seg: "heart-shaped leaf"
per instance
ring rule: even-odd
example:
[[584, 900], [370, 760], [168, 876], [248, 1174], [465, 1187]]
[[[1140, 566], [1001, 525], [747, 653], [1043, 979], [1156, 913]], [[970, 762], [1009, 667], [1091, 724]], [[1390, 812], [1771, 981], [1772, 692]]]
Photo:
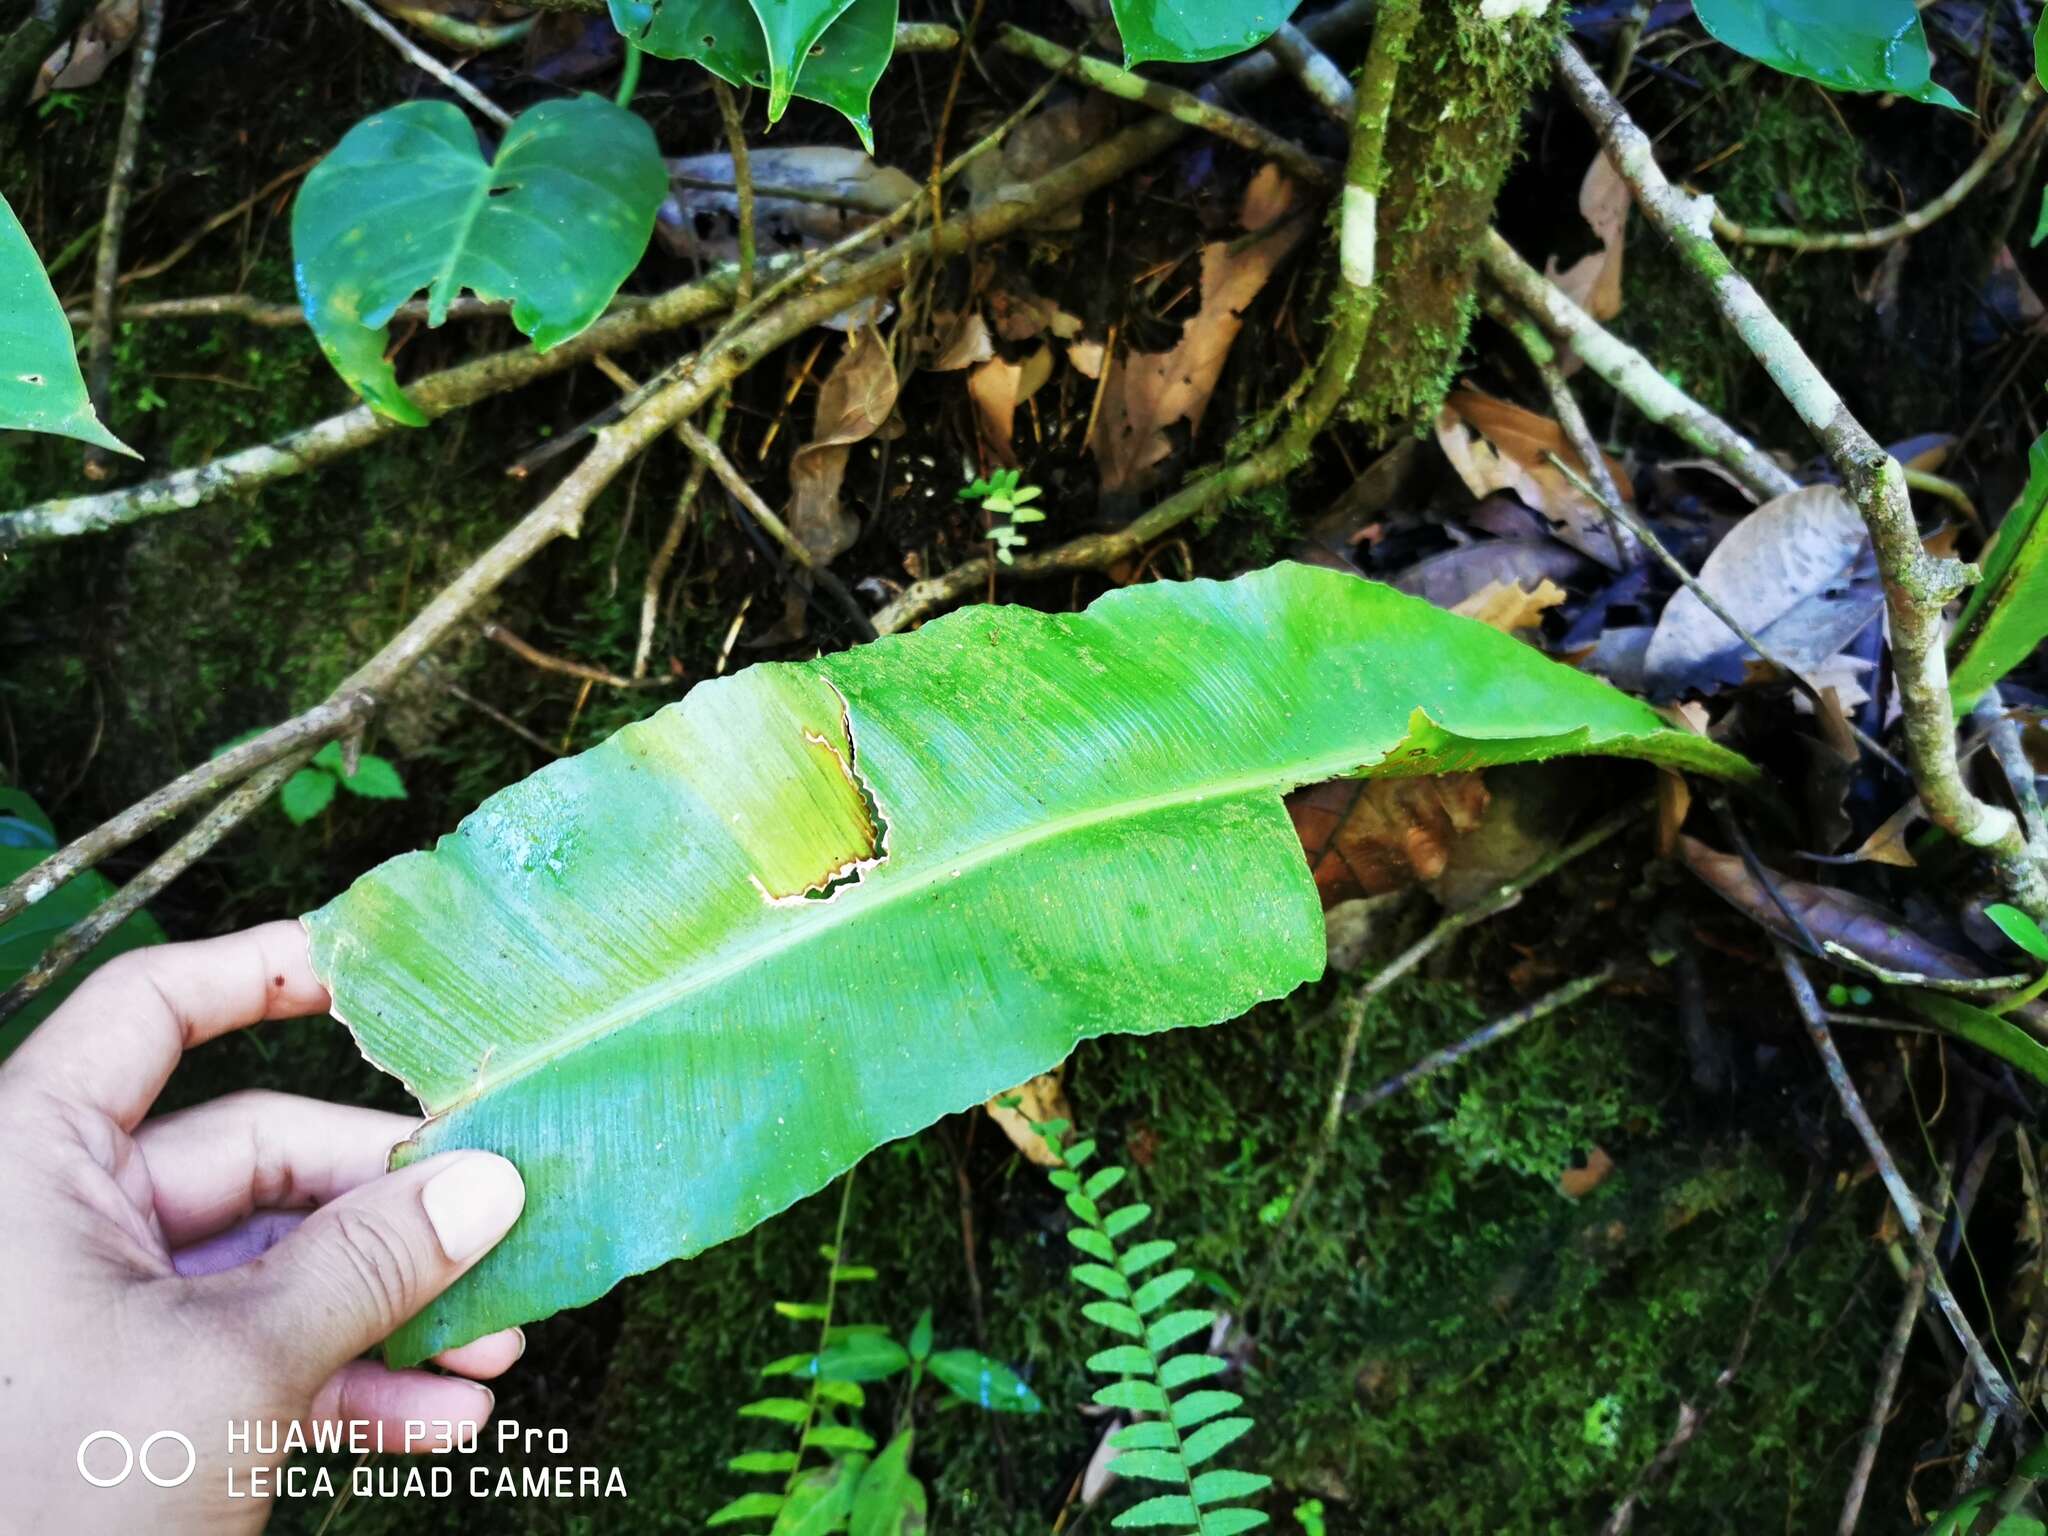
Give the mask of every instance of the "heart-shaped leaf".
[[1112, 0], [1111, 6], [1123, 43], [1128, 66], [1150, 61], [1189, 63], [1222, 58], [1261, 46], [1292, 14], [1301, 0]]
[[869, 154], [874, 149], [869, 112], [873, 90], [893, 52], [899, 0], [695, 0], [608, 0], [615, 28], [644, 50], [659, 57], [692, 59], [732, 85], [768, 88], [770, 122], [780, 119], [792, 94], [834, 108], [851, 121]]
[[0, 429], [18, 429], [67, 436], [129, 457], [140, 457], [107, 430], [94, 413], [78, 363], [72, 328], [28, 236], [4, 198], [0, 196]]
[[644, 252], [669, 181], [652, 132], [641, 118], [593, 95], [538, 105], [513, 120], [493, 161], [485, 161], [470, 123], [453, 104], [429, 101], [409, 103], [358, 122], [308, 176], [293, 207], [292, 244], [301, 300], [322, 349], [348, 384], [385, 415], [411, 426], [427, 419], [405, 396], [384, 353], [388, 321], [397, 308], [424, 288], [434, 326], [465, 288], [486, 299], [511, 301], [513, 322], [543, 351], [578, 334], [602, 313]]
[[1914, 0], [1696, 0], [1695, 11], [1704, 28], [1720, 42], [1781, 72], [1809, 79], [1836, 90], [1892, 93], [1960, 111], [1967, 110], [1950, 92], [1932, 81], [1926, 37]]
[[431, 1117], [401, 1157], [479, 1146], [510, 1156], [526, 1176], [528, 1205], [506, 1240], [391, 1341], [388, 1353], [403, 1362], [600, 1295], [621, 1277], [731, 1238], [821, 1187], [877, 1146], [1043, 1072], [1088, 1036], [1220, 1021], [1322, 974], [1326, 954], [1320, 900], [1280, 796], [1295, 784], [1338, 776], [1423, 773], [1602, 751], [1747, 779], [1755, 770], [1706, 738], [1668, 728], [1647, 706], [1494, 630], [1374, 583], [1322, 569], [1285, 564], [1235, 581], [1148, 585], [1111, 593], [1080, 615], [981, 606], [877, 643], [801, 664], [766, 664], [696, 688], [681, 702], [493, 796], [432, 850], [388, 861], [307, 920], [317, 970], [370, 1060], [404, 1079]]

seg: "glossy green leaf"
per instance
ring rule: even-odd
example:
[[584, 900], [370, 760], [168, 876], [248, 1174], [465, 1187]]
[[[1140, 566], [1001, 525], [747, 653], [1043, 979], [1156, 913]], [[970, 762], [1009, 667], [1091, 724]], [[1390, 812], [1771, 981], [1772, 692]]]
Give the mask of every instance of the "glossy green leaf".
[[971, 1349], [959, 1349], [934, 1353], [928, 1363], [929, 1372], [959, 1399], [990, 1411], [1034, 1414], [1041, 1410], [1041, 1401], [1009, 1366]]
[[[1269, 1518], [1264, 1512], [1242, 1509], [1204, 1510], [1201, 1528], [1202, 1536], [1240, 1536], [1240, 1533], [1256, 1529], [1269, 1523]], [[1305, 1536], [1310, 1536], [1305, 1525]], [[1202, 1483], [1198, 1477], [1197, 1488]]]
[[1146, 1500], [1121, 1514], [1111, 1523], [1114, 1528], [1144, 1528], [1164, 1526], [1195, 1528], [1199, 1526], [1199, 1515], [1191, 1499], [1184, 1495], [1163, 1495]]
[[1082, 1264], [1074, 1266], [1071, 1271], [1072, 1277], [1078, 1282], [1113, 1300], [1128, 1300], [1131, 1295], [1131, 1289], [1124, 1276], [1114, 1269], [1099, 1264]]
[[2012, 942], [2037, 961], [2048, 962], [2048, 938], [2033, 918], [2023, 911], [2006, 903], [1992, 903], [1985, 908], [1985, 914]]
[[861, 1478], [852, 1506], [847, 1536], [906, 1536], [923, 1528], [927, 1507], [926, 1495], [920, 1481], [908, 1470], [914, 1431], [905, 1428], [872, 1461]]
[[1189, 1337], [1212, 1327], [1215, 1321], [1215, 1313], [1207, 1309], [1190, 1309], [1167, 1314], [1148, 1326], [1144, 1335], [1147, 1347], [1159, 1354], [1163, 1354]]
[[1149, 1316], [1174, 1298], [1195, 1279], [1193, 1270], [1184, 1268], [1165, 1272], [1147, 1281], [1139, 1287], [1132, 1304], [1141, 1315]]
[[816, 1395], [821, 1401], [859, 1408], [865, 1405], [865, 1395], [861, 1387], [853, 1382], [825, 1377], [816, 1382]]
[[1091, 1228], [1083, 1227], [1069, 1228], [1067, 1235], [1069, 1242], [1080, 1251], [1105, 1263], [1117, 1263], [1117, 1255], [1113, 1244], [1105, 1236]]
[[1191, 63], [1222, 58], [1261, 46], [1294, 12], [1301, 0], [1111, 0], [1111, 8], [1123, 41], [1127, 66], [1149, 61]]
[[826, 1379], [844, 1382], [870, 1382], [884, 1380], [908, 1366], [910, 1355], [901, 1344], [882, 1334], [862, 1333], [841, 1338], [828, 1345], [821, 1354], [808, 1356], [788, 1374], [803, 1377], [818, 1375]]
[[1135, 1339], [1144, 1337], [1144, 1325], [1138, 1314], [1127, 1305], [1113, 1302], [1092, 1302], [1082, 1307], [1083, 1317], [1115, 1332]]
[[1696, 0], [1695, 11], [1705, 29], [1722, 43], [1777, 70], [1843, 91], [1892, 93], [1961, 111], [1965, 108], [1950, 92], [1932, 82], [1926, 37], [1914, 0]]
[[493, 161], [484, 159], [471, 123], [451, 103], [416, 100], [358, 122], [307, 177], [292, 210], [292, 250], [302, 305], [323, 351], [348, 384], [380, 412], [412, 426], [427, 419], [404, 395], [384, 354], [388, 322], [397, 307], [426, 290], [429, 325], [440, 325], [451, 302], [467, 289], [486, 299], [511, 301], [513, 322], [542, 352], [579, 333], [602, 313], [647, 246], [669, 180], [652, 132], [642, 118], [588, 94], [535, 106], [512, 121]]
[[1179, 1456], [1170, 1450], [1136, 1450], [1122, 1453], [1110, 1463], [1110, 1469], [1120, 1477], [1136, 1480], [1149, 1480], [1185, 1484], [1187, 1476], [1184, 1464]]
[[1967, 712], [1984, 691], [2031, 654], [2048, 635], [2048, 518], [2042, 514], [2048, 503], [2048, 433], [2031, 446], [2029, 479], [2015, 505], [2007, 512], [1981, 562], [1982, 578], [1971, 592], [1948, 643], [1953, 670], [1951, 689], [1957, 713]]
[[1117, 1267], [1126, 1277], [1133, 1276], [1171, 1256], [1177, 1245], [1171, 1240], [1155, 1239], [1136, 1245], [1117, 1261]]
[[342, 788], [358, 796], [376, 799], [405, 799], [406, 791], [396, 766], [383, 756], [365, 751], [358, 753], [355, 772], [347, 771], [345, 753], [339, 742], [329, 742], [313, 757], [312, 766], [327, 770], [338, 780]]
[[1197, 1466], [1234, 1442], [1253, 1427], [1253, 1422], [1249, 1417], [1217, 1419], [1197, 1429], [1183, 1440], [1183, 1453], [1190, 1467]]
[[[1265, 1475], [1232, 1470], [1218, 1470], [1198, 1475], [1192, 1485], [1193, 1496], [1198, 1505], [1206, 1506], [1226, 1500], [1246, 1498], [1271, 1486], [1272, 1479]], [[1213, 1527], [1211, 1521], [1205, 1517], [1205, 1532]]]
[[914, 1326], [908, 1342], [908, 1353], [913, 1361], [921, 1363], [927, 1360], [932, 1350], [934, 1326], [932, 1309], [928, 1307], [923, 1310]]
[[899, 0], [759, 0], [751, 6], [747, 0], [608, 0], [614, 27], [647, 52], [663, 58], [689, 58], [733, 85], [768, 89], [770, 122], [780, 119], [791, 95], [818, 102], [847, 116], [870, 154], [874, 148], [869, 114], [872, 92], [893, 52]]
[[335, 798], [339, 785], [335, 776], [320, 768], [306, 767], [296, 771], [289, 776], [279, 790], [279, 802], [285, 814], [294, 824], [303, 825], [323, 813]]
[[785, 1495], [758, 1491], [740, 1496], [714, 1512], [706, 1521], [707, 1526], [718, 1526], [743, 1520], [775, 1517], [785, 1505]]
[[737, 1411], [740, 1417], [758, 1417], [791, 1424], [803, 1424], [809, 1417], [809, 1409], [803, 1401], [786, 1397], [775, 1397], [753, 1401], [740, 1407]]
[[[49, 947], [66, 929], [89, 915], [116, 892], [114, 884], [96, 870], [87, 870], [38, 900], [0, 926], [0, 990], [9, 987], [26, 975]], [[96, 968], [121, 952], [165, 941], [161, 928], [146, 911], [138, 911], [120, 924], [84, 957], [0, 1025], [0, 1060], [4, 1058]], [[13, 838], [0, 842], [0, 885], [12, 882], [45, 860], [56, 843], [46, 818], [30, 796], [8, 790], [6, 825], [15, 829]]]
[[131, 457], [140, 457], [107, 430], [94, 412], [78, 362], [74, 333], [30, 240], [4, 197], [0, 197], [0, 430], [15, 429], [62, 435]]
[[726, 1468], [735, 1472], [753, 1474], [787, 1473], [797, 1466], [797, 1452], [786, 1451], [760, 1451], [744, 1453], [728, 1459]]
[[1160, 1367], [1159, 1380], [1170, 1390], [1176, 1390], [1195, 1381], [1209, 1378], [1224, 1373], [1228, 1368], [1228, 1363], [1219, 1357], [1197, 1354], [1184, 1354], [1165, 1361]]
[[[492, 797], [434, 849], [387, 862], [307, 920], [317, 969], [369, 1058], [406, 1081], [431, 1117], [400, 1158], [471, 1146], [503, 1152], [525, 1173], [528, 1205], [510, 1235], [398, 1336], [390, 1350], [402, 1362], [599, 1295], [623, 1276], [728, 1239], [821, 1187], [873, 1148], [1055, 1065], [1084, 1037], [1228, 1019], [1323, 972], [1321, 905], [1280, 797], [1286, 787], [1335, 775], [1412, 774], [1600, 750], [1748, 779], [1749, 765], [1707, 739], [1668, 728], [1648, 707], [1491, 629], [1370, 581], [1285, 564], [1229, 583], [1154, 584], [1114, 592], [1080, 615], [1000, 607], [964, 609], [906, 635], [798, 665], [765, 665], [695, 688], [685, 700]], [[1112, 1233], [1144, 1219], [1134, 1204], [1109, 1214]]]
[[1086, 1363], [1088, 1369], [1097, 1372], [1134, 1375], [1149, 1377], [1154, 1374], [1154, 1362], [1149, 1352], [1137, 1345], [1118, 1345], [1091, 1355]]
[[1092, 1139], [1083, 1139], [1062, 1150], [1060, 1155], [1067, 1168], [1077, 1170], [1083, 1168], [1097, 1150], [1097, 1143]]
[[1110, 1444], [1114, 1450], [1133, 1450], [1178, 1449], [1179, 1437], [1170, 1424], [1157, 1420], [1147, 1420], [1126, 1426], [1112, 1433]]
[[1088, 1179], [1084, 1187], [1084, 1193], [1092, 1200], [1099, 1202], [1122, 1182], [1126, 1175], [1126, 1170], [1120, 1165], [1109, 1165]]
[[1138, 1380], [1122, 1380], [1097, 1389], [1091, 1398], [1097, 1405], [1148, 1414], [1165, 1414], [1168, 1408], [1168, 1400], [1165, 1393], [1153, 1382]]
[[852, 1427], [837, 1425], [819, 1425], [806, 1431], [801, 1442], [804, 1446], [836, 1453], [868, 1452], [876, 1448], [873, 1439], [863, 1431]]
[[1105, 1233], [1113, 1239], [1122, 1237], [1146, 1220], [1151, 1214], [1150, 1206], [1143, 1203], [1135, 1203], [1118, 1208], [1109, 1214], [1104, 1223]]
[[2001, 1016], [1948, 995], [1908, 989], [1898, 994], [1917, 1012], [1946, 1031], [1997, 1056], [2041, 1082], [2048, 1083], [2048, 1046], [2044, 1046], [2033, 1034]]
[[804, 1475], [789, 1493], [769, 1536], [826, 1536], [844, 1529], [868, 1464], [865, 1456], [853, 1455]]
[[1244, 1401], [1240, 1395], [1230, 1391], [1208, 1390], [1186, 1395], [1173, 1404], [1170, 1416], [1172, 1422], [1177, 1428], [1188, 1429], [1220, 1414], [1240, 1407]]

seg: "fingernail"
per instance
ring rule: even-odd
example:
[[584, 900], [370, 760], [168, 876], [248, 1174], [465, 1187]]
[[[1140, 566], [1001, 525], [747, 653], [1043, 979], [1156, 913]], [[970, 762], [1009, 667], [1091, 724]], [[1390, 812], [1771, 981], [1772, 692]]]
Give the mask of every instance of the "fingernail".
[[521, 1359], [526, 1351], [528, 1343], [527, 1337], [522, 1328], [513, 1328], [517, 1341], [517, 1347], [514, 1358], [514, 1363]]
[[525, 1202], [523, 1182], [515, 1167], [504, 1158], [481, 1152], [462, 1156], [428, 1180], [419, 1197], [447, 1259], [458, 1263], [470, 1260], [496, 1243], [515, 1222]]

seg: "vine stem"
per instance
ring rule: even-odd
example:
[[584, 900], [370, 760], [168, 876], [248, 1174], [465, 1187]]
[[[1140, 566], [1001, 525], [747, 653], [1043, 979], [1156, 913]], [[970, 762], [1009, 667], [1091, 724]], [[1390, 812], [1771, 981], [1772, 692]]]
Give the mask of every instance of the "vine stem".
[[[88, 345], [89, 394], [95, 414], [107, 421], [113, 362], [114, 316], [122, 241], [135, 178], [143, 117], [160, 48], [164, 19], [164, 0], [142, 0], [139, 23], [98, 240]], [[111, 473], [112, 455], [96, 444], [85, 451], [84, 467], [88, 479], [103, 479]]]
[[832, 1252], [828, 1267], [827, 1285], [817, 1351], [805, 1404], [805, 1416], [797, 1428], [797, 1458], [784, 1485], [785, 1497], [793, 1492], [802, 1473], [806, 1437], [816, 1417], [819, 1398], [819, 1385], [822, 1380], [822, 1360], [829, 1342], [848, 1218], [856, 1165], [842, 1177], [842, 1194], [836, 1221]]
[[1790, 248], [1800, 252], [1859, 251], [1875, 250], [1917, 234], [1957, 208], [2010, 152], [2021, 137], [2041, 92], [2040, 84], [2030, 75], [2011, 101], [1995, 132], [1989, 137], [1973, 161], [1944, 192], [1926, 204], [1879, 228], [1860, 231], [1806, 231], [1791, 227], [1745, 226], [1714, 210], [1712, 218], [1713, 234], [1734, 244]]
[[2010, 811], [1982, 802], [1965, 784], [1959, 765], [1942, 630], [1942, 609], [1975, 576], [1972, 567], [1924, 551], [1900, 465], [1868, 433], [1794, 338], [1716, 244], [1711, 229], [1711, 199], [1689, 197], [1671, 184], [1656, 161], [1654, 145], [1568, 41], [1557, 50], [1558, 73], [1567, 91], [1596, 132], [1649, 222], [1665, 237], [1827, 452], [1870, 533], [1886, 588], [1893, 658], [1914, 782], [1931, 820], [1959, 841], [1992, 855], [2010, 901], [2038, 918], [2048, 918], [2048, 874]]
[[[1929, 1240], [1922, 1237], [1926, 1224], [1920, 1206], [1879, 1133], [1835, 1043], [1817, 994], [1796, 955], [1781, 941], [1773, 946], [1797, 1007], [1823, 1063], [1825, 1073], [1870, 1156], [1906, 1234], [1918, 1245]], [[2018, 1401], [2006, 1379], [1990, 1359], [1937, 1263], [1927, 1266], [1927, 1284], [1976, 1373], [1993, 1419], [2015, 1408]]]
[[[615, 104], [622, 109], [629, 109], [637, 91], [644, 57], [643, 50], [629, 38], [624, 40], [625, 56], [623, 67], [615, 98]], [[746, 271], [748, 263], [743, 253], [741, 270]]]
[[502, 129], [510, 126], [513, 117], [476, 87], [416, 45], [394, 25], [370, 6], [366, 0], [339, 0], [342, 4], [417, 68], [442, 84], [472, 108]]

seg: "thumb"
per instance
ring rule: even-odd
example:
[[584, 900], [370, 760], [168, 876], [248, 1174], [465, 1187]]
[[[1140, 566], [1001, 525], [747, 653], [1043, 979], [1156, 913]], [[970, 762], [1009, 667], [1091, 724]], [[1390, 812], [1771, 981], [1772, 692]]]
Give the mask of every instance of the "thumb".
[[524, 1204], [524, 1183], [512, 1162], [490, 1153], [467, 1151], [443, 1154], [383, 1176], [321, 1207], [263, 1258], [262, 1296], [253, 1302], [256, 1328], [294, 1370], [314, 1383], [388, 1337], [472, 1267], [514, 1224]]

